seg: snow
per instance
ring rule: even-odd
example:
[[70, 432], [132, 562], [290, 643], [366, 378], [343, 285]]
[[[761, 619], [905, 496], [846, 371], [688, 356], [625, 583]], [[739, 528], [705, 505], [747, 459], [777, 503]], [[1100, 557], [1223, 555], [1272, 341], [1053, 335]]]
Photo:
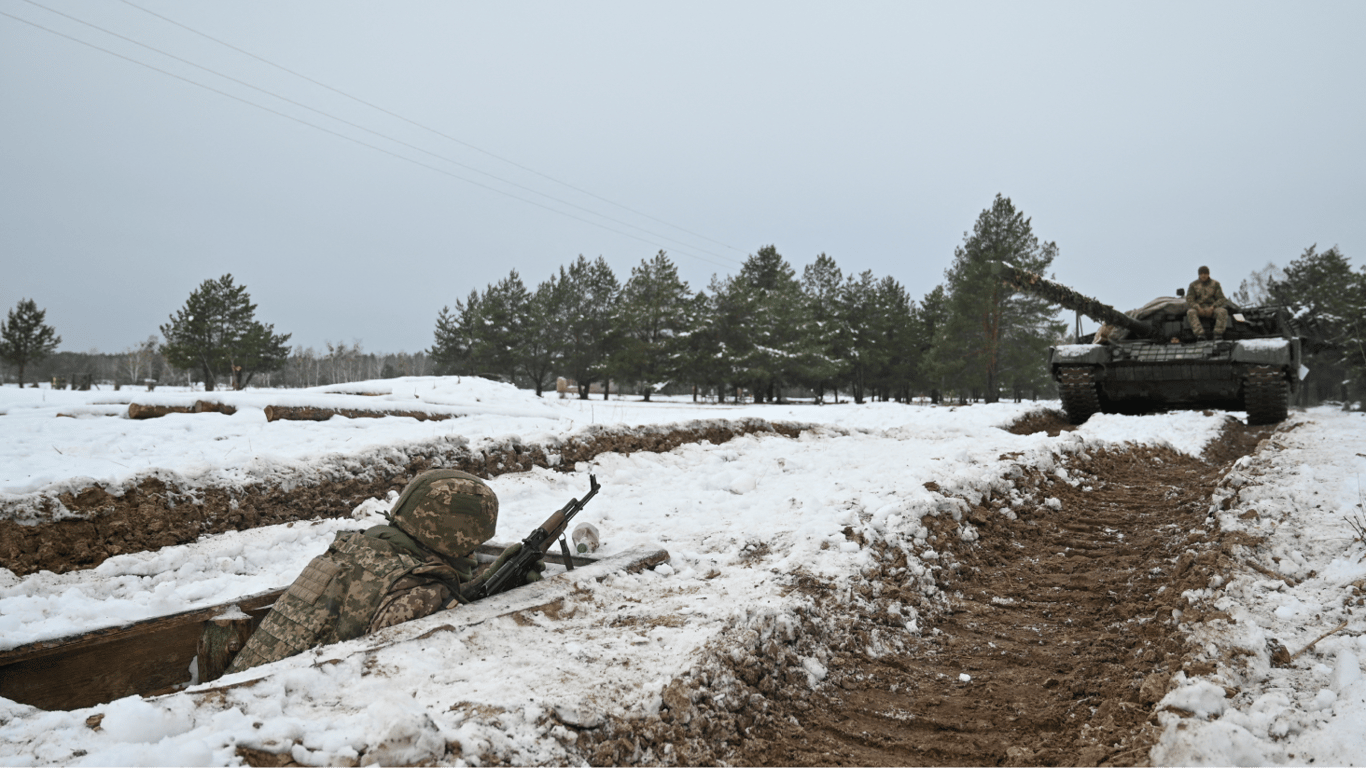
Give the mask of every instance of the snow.
[[[754, 434], [719, 445], [687, 444], [667, 453], [604, 454], [565, 473], [537, 469], [491, 479], [500, 500], [499, 540], [513, 541], [588, 486], [587, 473], [595, 472], [603, 488], [578, 519], [597, 526], [603, 557], [641, 546], [667, 548], [672, 560], [653, 570], [594, 578], [583, 569], [546, 580], [571, 586], [557, 608], [506, 615], [480, 602], [155, 699], [132, 697], [72, 712], [46, 712], [0, 698], [0, 765], [237, 765], [237, 746], [288, 752], [300, 764], [411, 763], [456, 761], [531, 764], [572, 762], [573, 730], [610, 717], [657, 713], [666, 684], [692, 673], [722, 637], [791, 631], [802, 598], [787, 587], [797, 572], [838, 584], [861, 580], [873, 554], [843, 532], [852, 527], [863, 541], [899, 545], [908, 552], [906, 579], [930, 594], [943, 559], [926, 545], [925, 515], [962, 516], [962, 500], [1013, 492], [1011, 477], [1023, 463], [1067, 479], [1061, 458], [1102, 445], [1146, 444], [1199, 454], [1228, 414], [1097, 415], [1075, 432], [1019, 436], [1000, 429], [1040, 403], [937, 407], [880, 403], [828, 405], [695, 405], [686, 399], [583, 401], [535, 395], [481, 379], [412, 378], [307, 390], [212, 393], [237, 414], [176, 414], [145, 421], [94, 415], [119, 393], [0, 389], [0, 492], [17, 502], [99, 482], [117, 487], [153, 472], [191, 487], [324, 475], [371, 455], [451, 441], [544, 443], [604, 425], [620, 428], [751, 417], [808, 425], [798, 439]], [[1167, 729], [1152, 758], [1159, 763], [1363, 762], [1366, 739], [1350, 727], [1366, 716], [1361, 621], [1346, 612], [1351, 583], [1366, 573], [1341, 516], [1360, 510], [1356, 478], [1366, 466], [1363, 416], [1316, 408], [1233, 468], [1223, 486], [1240, 500], [1231, 510], [1211, 509], [1225, 527], [1268, 536], [1266, 565], [1297, 584], [1239, 571], [1201, 596], [1239, 619], [1215, 629], [1192, 627], [1216, 652], [1245, 647], [1254, 668], [1234, 699], [1225, 698], [1228, 671], [1173, 682], [1162, 715]], [[0, 648], [230, 601], [287, 584], [338, 532], [375, 524], [395, 498], [360, 503], [350, 518], [307, 521], [205, 537], [187, 545], [111, 558], [92, 570], [21, 577], [0, 569]], [[433, 423], [398, 417], [265, 423], [265, 405], [351, 406], [360, 399], [386, 407], [448, 409], [461, 417]], [[1294, 651], [1347, 618], [1350, 624], [1285, 669], [1269, 667], [1264, 638], [1276, 636]], [[888, 605], [908, 634], [931, 630], [912, 606]], [[799, 660], [812, 687], [826, 678], [825, 661], [812, 654]], [[194, 402], [204, 392], [137, 393], [158, 404]], [[964, 522], [958, 534], [969, 542], [981, 532]], [[75, 419], [56, 413], [91, 408]], [[1237, 517], [1255, 505], [1258, 519]], [[98, 731], [86, 719], [103, 715]]]
[[[1228, 583], [1194, 596], [1199, 602], [1230, 614], [1232, 621], [1215, 621], [1190, 628], [1197, 643], [1209, 645], [1209, 658], [1219, 660], [1218, 671], [1207, 677], [1188, 681], [1181, 675], [1163, 702], [1195, 714], [1189, 719], [1171, 711], [1158, 714], [1166, 729], [1152, 756], [1154, 764], [1208, 765], [1269, 764], [1362, 765], [1366, 760], [1366, 686], [1360, 664], [1366, 653], [1366, 611], [1361, 597], [1366, 591], [1366, 548], [1349, 522], [1366, 523], [1361, 477], [1366, 474], [1366, 415], [1320, 408], [1295, 417], [1252, 455], [1239, 460], [1222, 481], [1211, 512], [1225, 531], [1238, 531], [1264, 539], [1259, 547], [1243, 549], [1237, 560], [1255, 562], [1286, 579], [1245, 568], [1235, 569]], [[1286, 667], [1272, 666], [1266, 642], [1273, 637], [1294, 653], [1343, 624], [1342, 629], [1321, 640]], [[1239, 691], [1226, 699], [1227, 688]]]
[[1256, 338], [1237, 341], [1238, 346], [1245, 350], [1252, 351], [1274, 351], [1284, 349], [1290, 345], [1290, 341], [1282, 338]]
[[1053, 347], [1057, 354], [1062, 357], [1076, 357], [1087, 354], [1097, 349], [1101, 348], [1101, 345], [1091, 344], [1063, 344]]

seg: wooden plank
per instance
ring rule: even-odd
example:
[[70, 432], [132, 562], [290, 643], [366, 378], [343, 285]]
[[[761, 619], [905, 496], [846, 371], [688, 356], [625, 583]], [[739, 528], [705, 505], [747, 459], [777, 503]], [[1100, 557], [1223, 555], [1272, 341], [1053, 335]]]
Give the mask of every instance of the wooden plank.
[[236, 603], [258, 624], [283, 590], [274, 590], [220, 606], [183, 612], [65, 638], [38, 642], [0, 652], [0, 696], [47, 710], [79, 709], [133, 694], [139, 694], [188, 682], [189, 670], [204, 622]]
[[[300, 656], [314, 658], [313, 665], [333, 663], [339, 658], [373, 652], [383, 648], [421, 640], [439, 633], [464, 631], [493, 619], [524, 611], [534, 611], [575, 594], [577, 580], [586, 577], [601, 580], [615, 572], [636, 573], [669, 561], [670, 555], [664, 548], [636, 547], [614, 555], [604, 557], [574, 573], [575, 580], [560, 578], [566, 572], [559, 572], [544, 580], [488, 597], [476, 603], [463, 605], [409, 622], [404, 623], [333, 646], [326, 654], [332, 658], [318, 662], [316, 653], [306, 652]], [[195, 687], [186, 694], [198, 696], [241, 687], [249, 687], [272, 674], [277, 665], [300, 664], [297, 656], [228, 676], [230, 682]]]
[[[145, 695], [188, 683], [203, 624], [236, 604], [253, 618], [253, 628], [262, 620], [285, 587], [212, 606], [51, 640], [40, 641], [0, 652], [0, 696], [47, 710], [79, 709], [134, 694]], [[485, 563], [504, 551], [505, 544], [488, 543], [477, 548], [477, 558]], [[571, 559], [578, 568], [603, 561], [596, 555], [574, 555]], [[546, 562], [563, 566], [560, 553], [547, 553]]]

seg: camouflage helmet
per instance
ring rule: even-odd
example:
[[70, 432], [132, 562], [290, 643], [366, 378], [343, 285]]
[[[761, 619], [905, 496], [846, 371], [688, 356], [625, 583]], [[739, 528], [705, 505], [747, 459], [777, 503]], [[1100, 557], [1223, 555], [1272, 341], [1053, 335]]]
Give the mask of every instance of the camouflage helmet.
[[448, 557], [464, 557], [495, 534], [498, 510], [498, 498], [484, 481], [466, 472], [439, 468], [421, 473], [409, 482], [396, 502], [389, 516], [392, 524], [424, 546]]

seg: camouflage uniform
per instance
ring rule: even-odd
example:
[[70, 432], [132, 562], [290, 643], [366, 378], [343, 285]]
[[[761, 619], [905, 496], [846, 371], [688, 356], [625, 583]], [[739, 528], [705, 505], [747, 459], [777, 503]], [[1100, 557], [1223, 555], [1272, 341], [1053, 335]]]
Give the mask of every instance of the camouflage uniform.
[[227, 669], [228, 674], [294, 655], [317, 645], [342, 641], [456, 605], [461, 584], [472, 580], [475, 561], [468, 556], [494, 533], [498, 508], [496, 494], [475, 476], [453, 470], [432, 470], [413, 479], [396, 502], [388, 525], [337, 534], [327, 552], [313, 559], [269, 613]]
[[1215, 321], [1213, 332], [1216, 336], [1222, 336], [1228, 326], [1229, 316], [1227, 308], [1228, 302], [1218, 281], [1211, 279], [1198, 279], [1190, 284], [1186, 294], [1187, 316], [1188, 324], [1197, 337], [1204, 337], [1205, 331], [1200, 319], [1203, 310], [1211, 310]]

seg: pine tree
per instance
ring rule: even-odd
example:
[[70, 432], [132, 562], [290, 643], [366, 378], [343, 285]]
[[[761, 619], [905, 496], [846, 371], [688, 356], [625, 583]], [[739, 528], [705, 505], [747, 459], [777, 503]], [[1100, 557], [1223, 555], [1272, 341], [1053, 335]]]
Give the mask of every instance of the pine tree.
[[611, 356], [611, 368], [620, 376], [642, 382], [644, 399], [647, 403], [655, 386], [680, 374], [681, 342], [689, 332], [691, 292], [687, 284], [679, 278], [676, 267], [663, 250], [650, 260], [642, 260], [639, 266], [633, 268], [631, 276], [622, 290], [617, 313], [617, 323], [621, 341]]
[[530, 294], [515, 268], [507, 277], [488, 287], [481, 297], [472, 354], [478, 374], [514, 384], [518, 368], [519, 350], [526, 327]]
[[46, 311], [39, 309], [32, 299], [23, 299], [8, 313], [6, 321], [0, 322], [0, 359], [18, 368], [18, 382], [22, 389], [24, 382], [25, 370], [29, 363], [39, 361], [51, 354], [60, 345], [61, 339], [52, 327], [44, 323]]
[[[592, 382], [602, 379], [607, 374], [608, 352], [612, 343], [615, 327], [613, 323], [620, 286], [610, 267], [601, 256], [592, 263], [582, 255], [567, 269], [561, 268], [559, 280], [565, 293], [565, 318], [566, 340], [563, 358], [569, 372], [578, 383], [580, 399], [587, 399]], [[608, 395], [607, 387], [604, 387], [604, 400]]]
[[678, 363], [688, 381], [703, 391], [715, 389], [724, 403], [728, 384], [734, 384], [733, 369], [728, 357], [724, 335], [728, 327], [722, 318], [724, 281], [713, 274], [709, 284], [710, 291], [697, 291], [686, 305], [688, 332], [680, 339]]
[[818, 348], [819, 337], [812, 325], [804, 294], [793, 269], [773, 245], [761, 248], [746, 260], [739, 273], [727, 287], [734, 326], [728, 336], [735, 341], [731, 356], [739, 381], [753, 387], [756, 401], [781, 400], [783, 386], [819, 377], [820, 354]]
[[1363, 375], [1366, 369], [1366, 272], [1353, 272], [1348, 260], [1336, 246], [1320, 253], [1314, 245], [1306, 249], [1299, 258], [1289, 263], [1280, 276], [1272, 276], [1267, 280], [1268, 293], [1273, 303], [1289, 307], [1298, 321], [1316, 337], [1307, 345], [1309, 374], [1302, 396], [1307, 399], [1311, 389], [1319, 400], [1340, 396], [1345, 399], [1363, 394]]
[[838, 387], [849, 374], [848, 353], [851, 332], [842, 313], [843, 274], [833, 258], [821, 252], [813, 263], [807, 265], [803, 270], [802, 285], [810, 315], [811, 333], [814, 347], [824, 363], [823, 375], [813, 377], [808, 383], [816, 391], [817, 401], [822, 403], [827, 386], [836, 391], [837, 398]]
[[536, 395], [540, 397], [563, 358], [565, 336], [562, 326], [566, 319], [565, 310], [568, 303], [567, 290], [557, 276], [553, 275], [539, 285], [528, 301], [520, 341], [517, 347], [518, 365], [521, 372], [531, 383]]
[[983, 391], [987, 402], [997, 402], [1002, 382], [1025, 375], [1020, 367], [1043, 369], [1047, 345], [1060, 333], [1064, 325], [1054, 320], [1058, 311], [1042, 299], [1014, 292], [991, 274], [991, 262], [1004, 261], [1043, 275], [1058, 253], [1056, 243], [1041, 243], [1033, 233], [1031, 221], [1017, 211], [1009, 199], [998, 194], [991, 207], [983, 211], [962, 245], [955, 249], [954, 262], [946, 272], [948, 320], [934, 351], [935, 368], [960, 388]]
[[474, 375], [514, 383], [523, 363], [523, 345], [528, 327], [531, 296], [515, 268], [503, 279], [487, 286], [483, 293], [473, 289], [465, 301], [456, 300], [454, 311], [445, 306], [438, 315], [435, 333], [435, 342], [430, 352], [438, 373], [450, 375]]
[[871, 381], [881, 361], [881, 349], [877, 343], [879, 318], [876, 303], [876, 280], [870, 270], [847, 279], [840, 293], [840, 315], [844, 325], [848, 330], [848, 345], [844, 351], [847, 362], [848, 382], [855, 403], [863, 404]]
[[172, 366], [186, 370], [198, 369], [203, 378], [206, 391], [213, 391], [219, 376], [227, 377], [233, 389], [244, 389], [257, 372], [273, 371], [282, 368], [289, 352], [286, 343], [291, 334], [274, 334], [273, 325], [261, 323], [255, 319], [256, 305], [251, 302], [245, 286], [236, 285], [230, 273], [215, 280], [205, 280], [191, 295], [184, 306], [170, 317], [170, 322], [159, 327], [166, 341], [160, 350]]
[[914, 318], [915, 305], [902, 285], [892, 277], [886, 276], [877, 282], [874, 295], [877, 312], [877, 343], [881, 347], [880, 364], [871, 380], [885, 402], [892, 399], [909, 400], [911, 383], [920, 359], [919, 345]]
[[475, 328], [480, 308], [480, 297], [477, 290], [472, 290], [465, 301], [456, 300], [454, 311], [445, 305], [438, 314], [433, 347], [428, 351], [438, 375], [472, 375], [474, 371], [473, 348], [477, 333]]

